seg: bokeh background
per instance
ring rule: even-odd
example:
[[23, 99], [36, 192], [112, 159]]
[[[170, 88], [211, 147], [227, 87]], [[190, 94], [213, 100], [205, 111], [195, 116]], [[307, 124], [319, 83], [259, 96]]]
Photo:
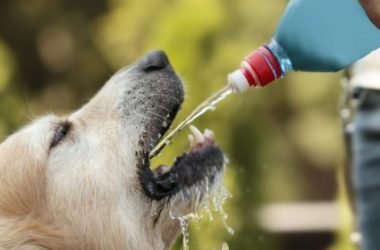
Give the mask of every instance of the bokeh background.
[[[67, 113], [85, 103], [115, 71], [139, 58], [148, 51], [157, 48], [166, 50], [172, 64], [185, 83], [186, 99], [182, 111], [177, 118], [176, 124], [199, 103], [225, 84], [227, 74], [237, 68], [244, 57], [255, 48], [270, 40], [287, 2], [283, 0], [82, 0], [75, 1], [42, 0], [0, 0], [0, 135], [2, 139], [35, 117], [51, 112], [62, 114]], [[198, 119], [195, 123], [199, 128], [212, 128], [230, 161], [224, 183], [233, 195], [224, 208], [229, 215], [227, 222], [235, 231], [235, 235], [229, 235], [217, 215], [212, 222], [206, 219], [198, 223], [193, 223], [190, 229], [190, 249], [221, 249], [223, 241], [228, 243], [230, 249], [300, 250], [351, 249], [348, 233], [352, 223], [341, 178], [343, 159], [343, 145], [338, 115], [338, 100], [341, 74], [289, 73], [286, 77], [263, 89], [252, 90], [245, 94], [231, 96], [220, 104], [215, 111]], [[187, 149], [186, 133], [182, 133], [156, 162], [171, 162], [174, 156]], [[322, 219], [332, 222], [324, 227], [302, 225], [309, 218], [319, 218], [318, 206], [327, 204], [327, 214]], [[263, 214], [268, 214], [268, 207], [285, 207], [283, 215], [269, 213], [270, 220], [263, 218]], [[301, 205], [306, 203], [318, 210], [292, 209], [292, 205]], [[289, 221], [278, 229], [276, 221], [285, 218]], [[181, 238], [174, 248], [180, 250]], [[298, 224], [298, 229], [291, 228]]]

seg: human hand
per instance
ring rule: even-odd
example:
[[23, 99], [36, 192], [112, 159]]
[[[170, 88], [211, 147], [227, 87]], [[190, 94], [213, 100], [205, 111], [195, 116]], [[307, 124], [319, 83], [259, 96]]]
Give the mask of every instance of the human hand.
[[365, 10], [368, 16], [375, 25], [380, 29], [380, 0], [359, 0], [361, 4]]

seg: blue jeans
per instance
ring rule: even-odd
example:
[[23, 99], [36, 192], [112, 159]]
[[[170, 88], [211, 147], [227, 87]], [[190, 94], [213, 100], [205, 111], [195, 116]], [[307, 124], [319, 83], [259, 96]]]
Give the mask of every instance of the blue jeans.
[[355, 128], [352, 140], [353, 150], [353, 178], [356, 195], [358, 218], [359, 227], [362, 235], [362, 250], [380, 250], [380, 90], [375, 90], [363, 89], [361, 93], [356, 117], [354, 120]]

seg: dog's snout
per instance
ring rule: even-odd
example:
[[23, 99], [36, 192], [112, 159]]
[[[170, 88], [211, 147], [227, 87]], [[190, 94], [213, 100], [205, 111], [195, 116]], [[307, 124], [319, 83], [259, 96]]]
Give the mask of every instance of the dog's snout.
[[151, 71], [160, 70], [166, 68], [170, 65], [167, 55], [163, 51], [159, 50], [157, 50], [151, 52], [144, 56], [144, 57], [139, 64], [139, 66], [143, 71], [147, 72]]

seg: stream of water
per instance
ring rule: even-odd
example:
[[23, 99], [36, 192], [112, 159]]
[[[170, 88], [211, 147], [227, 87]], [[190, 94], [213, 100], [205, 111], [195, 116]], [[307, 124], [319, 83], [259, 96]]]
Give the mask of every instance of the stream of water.
[[194, 120], [198, 118], [204, 114], [208, 111], [215, 111], [215, 105], [224, 99], [234, 91], [228, 86], [227, 86], [216, 92], [196, 107], [179, 125], [169, 132], [167, 136], [161, 140], [149, 154], [149, 158], [151, 159], [160, 153], [166, 146], [170, 145], [174, 137], [180, 133], [184, 128], [191, 124]]

